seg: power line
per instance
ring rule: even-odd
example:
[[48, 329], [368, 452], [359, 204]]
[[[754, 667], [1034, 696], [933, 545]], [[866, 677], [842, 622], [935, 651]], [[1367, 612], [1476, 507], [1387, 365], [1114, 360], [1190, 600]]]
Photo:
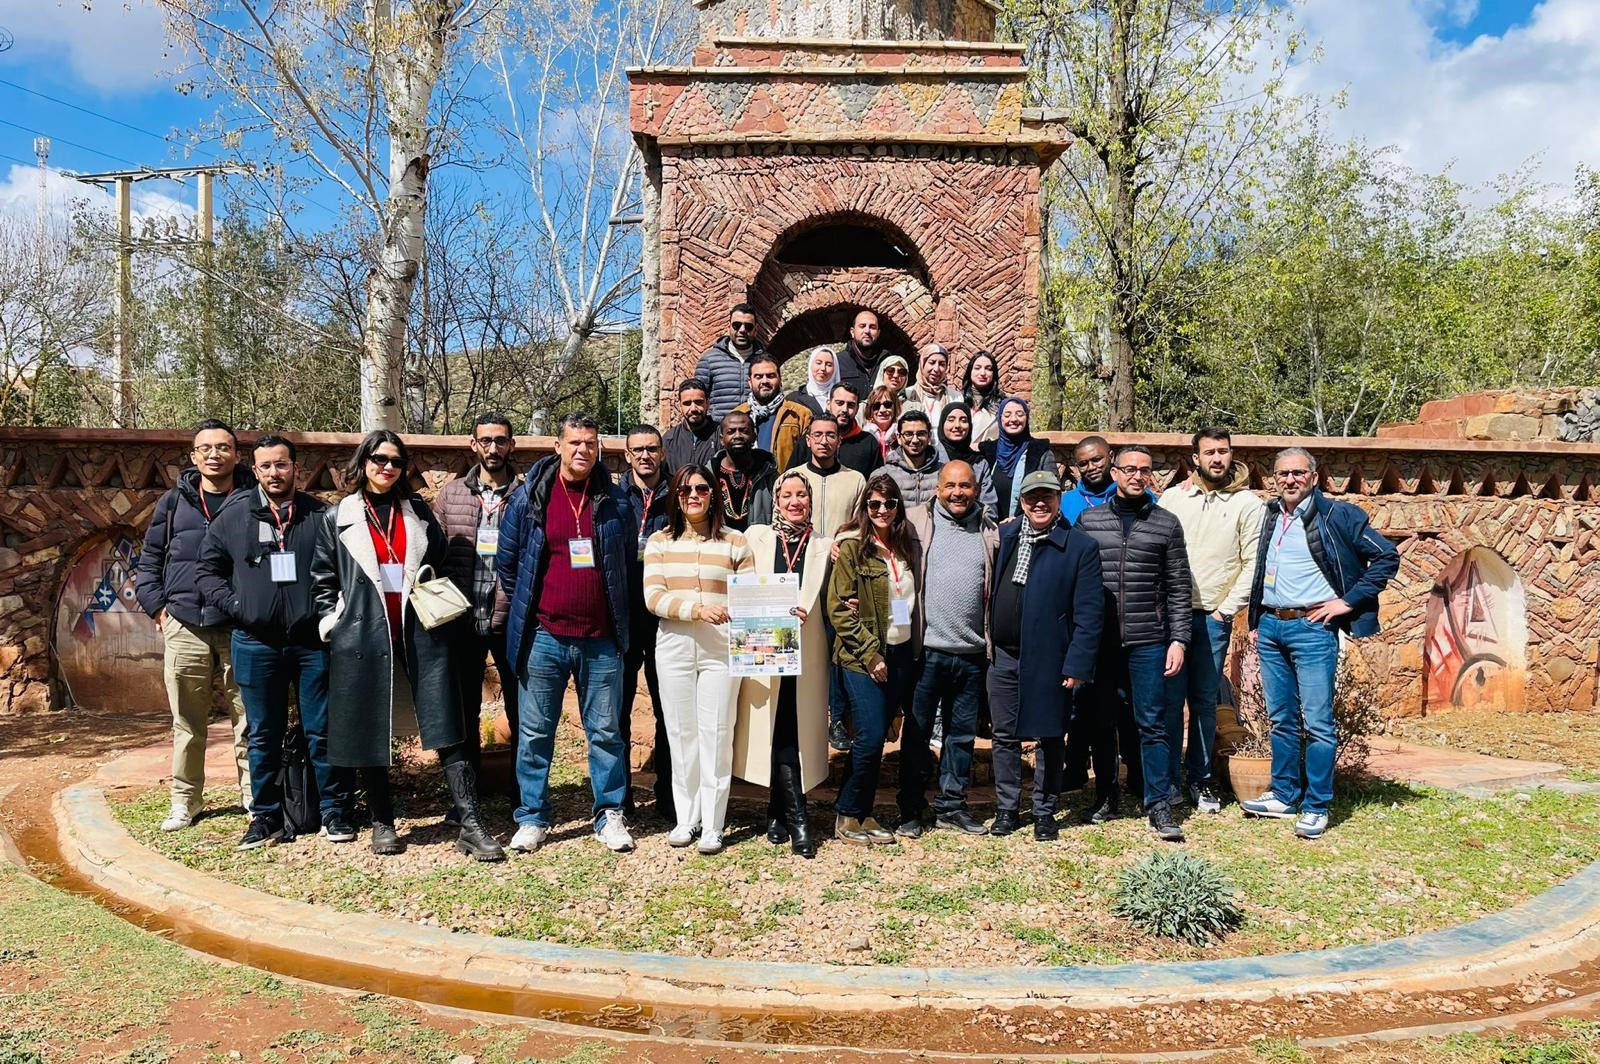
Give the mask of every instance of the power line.
[[[50, 102], [102, 120], [166, 143], [171, 143], [169, 137], [135, 125], [83, 106], [38, 91], [9, 80], [0, 78], [0, 84]], [[197, 147], [193, 151], [213, 158], [217, 157], [213, 154]]]
[[55, 142], [79, 149], [136, 167], [140, 165], [132, 160], [95, 148], [4, 119], [0, 119], [0, 125], [8, 126], [36, 136], [49, 136]]

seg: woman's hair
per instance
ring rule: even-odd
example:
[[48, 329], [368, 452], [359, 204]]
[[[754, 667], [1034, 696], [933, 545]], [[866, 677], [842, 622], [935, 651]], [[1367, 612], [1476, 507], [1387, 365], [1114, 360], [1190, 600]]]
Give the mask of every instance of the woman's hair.
[[342, 472], [348, 495], [364, 491], [367, 483], [365, 465], [374, 452], [385, 443], [393, 445], [397, 450], [402, 461], [400, 475], [390, 492], [397, 498], [405, 498], [414, 494], [409, 475], [410, 464], [408, 448], [400, 436], [392, 430], [378, 429], [367, 434]]
[[670, 538], [678, 540], [689, 526], [679, 498], [679, 491], [693, 477], [697, 476], [705, 480], [710, 487], [707, 516], [709, 521], [708, 538], [720, 538], [723, 527], [723, 510], [720, 481], [706, 466], [692, 464], [677, 469], [672, 476], [667, 506], [667, 530]]
[[854, 530], [862, 542], [864, 552], [878, 549], [876, 531], [869, 514], [868, 501], [873, 494], [896, 501], [895, 515], [883, 541], [900, 558], [910, 558], [913, 544], [913, 534], [907, 518], [903, 496], [896, 481], [886, 473], [877, 473], [870, 478], [860, 495], [853, 515], [839, 530], [839, 534]]
[[987, 349], [980, 349], [972, 355], [966, 368], [963, 379], [963, 392], [970, 402], [977, 396], [972, 384], [973, 368], [980, 359], [987, 359], [994, 371], [994, 379], [991, 383], [989, 390], [984, 396], [983, 405], [1000, 397], [1001, 384], [997, 359]]
[[872, 421], [872, 405], [880, 401], [887, 400], [893, 403], [891, 422], [898, 420], [901, 410], [901, 403], [898, 391], [883, 385], [872, 389], [867, 398], [867, 410], [859, 419], [863, 421]]

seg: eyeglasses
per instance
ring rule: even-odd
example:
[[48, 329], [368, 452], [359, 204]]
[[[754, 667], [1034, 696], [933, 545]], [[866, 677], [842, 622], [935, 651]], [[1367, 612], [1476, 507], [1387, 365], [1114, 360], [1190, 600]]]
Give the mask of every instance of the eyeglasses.
[[837, 441], [840, 438], [837, 432], [811, 432], [807, 434], [809, 439], [819, 442]]
[[224, 455], [233, 453], [235, 449], [232, 444], [198, 444], [193, 447], [194, 452], [200, 454], [215, 454]]
[[869, 499], [867, 503], [867, 509], [871, 512], [892, 511], [898, 508], [898, 501], [891, 499]]
[[1286, 469], [1284, 470], [1277, 470], [1273, 473], [1275, 478], [1281, 480], [1287, 480], [1303, 478], [1308, 478], [1313, 475], [1313, 471], [1308, 469]]
[[281, 472], [286, 472], [291, 471], [294, 467], [293, 461], [258, 462], [255, 468], [262, 473]]
[[1114, 467], [1126, 476], [1133, 477], [1148, 477], [1153, 476], [1153, 467], [1144, 467], [1125, 465], [1119, 465]]
[[750, 323], [734, 321], [729, 323], [731, 329], [737, 331], [750, 331], [754, 329], [754, 322]]
[[636, 457], [646, 457], [651, 455], [660, 453], [663, 448], [659, 445], [647, 445], [649, 446], [633, 447], [628, 448], [628, 453]]
[[510, 436], [497, 436], [496, 437], [476, 438], [472, 441], [477, 445], [487, 449], [508, 449], [512, 446], [513, 440]]
[[370, 463], [380, 467], [390, 467], [398, 469], [403, 468], [405, 462], [401, 457], [376, 454], [368, 456], [370, 457], [366, 460]]
[[677, 494], [679, 498], [699, 497], [709, 496], [711, 492], [710, 486], [705, 484], [694, 484], [690, 485], [683, 485], [677, 489]]
[[930, 432], [926, 430], [902, 430], [898, 433], [901, 439], [924, 439], [929, 438]]

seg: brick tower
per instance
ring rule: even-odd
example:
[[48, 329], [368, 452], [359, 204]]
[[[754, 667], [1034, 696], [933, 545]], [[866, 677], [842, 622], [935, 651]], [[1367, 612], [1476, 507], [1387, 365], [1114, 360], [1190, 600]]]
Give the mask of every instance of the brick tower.
[[726, 330], [728, 308], [744, 300], [756, 306], [759, 332], [780, 360], [820, 343], [842, 341], [858, 308], [879, 313], [887, 348], [914, 363], [915, 346], [935, 339], [951, 347], [958, 370], [979, 347], [995, 353], [1007, 391], [1028, 394], [1035, 354], [1040, 234], [1038, 197], [1042, 172], [1070, 142], [1053, 116], [1023, 106], [1026, 71], [1021, 46], [994, 43], [997, 4], [986, 0], [696, 0], [702, 31], [691, 65], [630, 70], [631, 127], [645, 155], [643, 325], [645, 362], [664, 405], [705, 348]]

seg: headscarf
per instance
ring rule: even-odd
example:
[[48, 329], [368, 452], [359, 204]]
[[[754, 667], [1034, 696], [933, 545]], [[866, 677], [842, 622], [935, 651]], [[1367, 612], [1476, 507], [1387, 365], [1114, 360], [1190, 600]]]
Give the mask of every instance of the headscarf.
[[961, 411], [967, 414], [970, 423], [971, 413], [970, 407], [964, 402], [953, 402], [945, 406], [938, 419], [938, 433], [940, 443], [944, 450], [947, 461], [962, 461], [974, 465], [981, 457], [977, 449], [972, 446], [970, 432], [966, 441], [958, 443], [947, 436], [945, 427], [948, 416], [954, 411]]
[[[813, 529], [809, 518], [803, 525], [797, 525], [787, 520], [774, 504], [771, 524], [778, 536], [787, 542], [794, 543], [804, 538]], [[809, 480], [797, 468], [788, 470], [779, 475], [773, 485], [773, 498], [776, 499], [782, 486], [787, 479], [798, 478], [807, 484], [808, 494], [813, 494]]]
[[[1005, 431], [1002, 420], [996, 451], [996, 465], [1000, 473], [1006, 477], [1012, 477], [1018, 462], [1023, 460], [1032, 437], [1026, 420], [1023, 430], [1014, 436]], [[1012, 396], [1005, 399], [1000, 405], [998, 414], [1002, 417], [1007, 406], [1014, 403], [1021, 406], [1026, 418], [1030, 413], [1027, 402], [1019, 397]]]
[[[839, 363], [843, 355], [825, 346], [813, 349], [808, 359], [804, 390], [823, 410], [827, 410], [833, 387], [841, 380]], [[831, 379], [824, 384], [817, 384], [813, 375], [814, 363], [819, 354], [825, 350], [832, 358], [834, 367]]]
[[900, 355], [890, 355], [881, 362], [872, 386], [873, 389], [885, 386], [886, 369], [894, 365], [901, 367], [906, 373], [908, 384], [911, 377], [908, 362]]

